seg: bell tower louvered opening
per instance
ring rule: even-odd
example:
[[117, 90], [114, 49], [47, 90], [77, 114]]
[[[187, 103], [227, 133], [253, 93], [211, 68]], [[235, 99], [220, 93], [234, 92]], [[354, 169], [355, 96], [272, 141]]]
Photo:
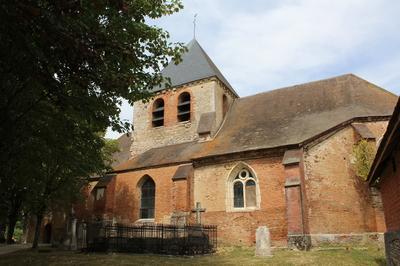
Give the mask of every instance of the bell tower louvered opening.
[[191, 100], [190, 95], [188, 92], [184, 92], [180, 94], [178, 100], [178, 110], [177, 114], [178, 120], [179, 122], [190, 121], [191, 104]]
[[160, 98], [156, 100], [153, 105], [152, 118], [152, 126], [155, 127], [159, 127], [164, 125], [164, 100]]

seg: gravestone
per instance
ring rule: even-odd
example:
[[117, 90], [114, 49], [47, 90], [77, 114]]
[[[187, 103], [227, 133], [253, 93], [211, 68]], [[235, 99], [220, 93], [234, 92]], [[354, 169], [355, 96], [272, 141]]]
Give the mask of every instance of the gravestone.
[[182, 227], [187, 224], [187, 218], [188, 214], [185, 212], [184, 212], [177, 211], [173, 212], [170, 218], [170, 223], [179, 227]]
[[268, 256], [272, 256], [271, 247], [270, 233], [268, 228], [265, 226], [261, 226], [257, 228], [256, 233], [256, 246], [255, 255], [257, 256], [261, 256], [265, 257]]
[[77, 238], [76, 234], [77, 228], [77, 219], [74, 217], [71, 222], [71, 238], [70, 249], [73, 250], [77, 250]]

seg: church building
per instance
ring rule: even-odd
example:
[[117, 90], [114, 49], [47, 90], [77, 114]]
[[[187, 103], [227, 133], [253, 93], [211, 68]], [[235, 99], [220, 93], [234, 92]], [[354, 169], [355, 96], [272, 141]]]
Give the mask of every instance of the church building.
[[[202, 224], [218, 225], [218, 241], [223, 244], [254, 245], [256, 228], [266, 225], [270, 231], [273, 245], [295, 247], [302, 249], [325, 242], [360, 241], [379, 238], [386, 230], [379, 191], [371, 187], [355, 174], [353, 146], [363, 139], [377, 144], [384, 133], [397, 100], [397, 96], [357, 76], [350, 74], [269, 91], [246, 97], [240, 97], [195, 39], [187, 45], [188, 51], [183, 55], [181, 64], [170, 63], [162, 72], [162, 76], [170, 78], [170, 85], [154, 88], [154, 97], [148, 102], [134, 102], [133, 131], [129, 139], [125, 141], [125, 160], [115, 167], [112, 173], [92, 183], [86, 215], [125, 224], [142, 223], [156, 223], [175, 224], [196, 223], [196, 210]], [[76, 216], [83, 218], [84, 214], [78, 210]]]

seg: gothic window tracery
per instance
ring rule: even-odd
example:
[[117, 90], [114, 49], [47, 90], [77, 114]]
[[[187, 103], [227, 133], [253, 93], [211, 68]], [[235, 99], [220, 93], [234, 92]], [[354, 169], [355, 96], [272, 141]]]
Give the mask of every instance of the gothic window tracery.
[[249, 208], [257, 206], [256, 187], [256, 181], [253, 174], [248, 169], [244, 168], [239, 171], [233, 181], [233, 208]]

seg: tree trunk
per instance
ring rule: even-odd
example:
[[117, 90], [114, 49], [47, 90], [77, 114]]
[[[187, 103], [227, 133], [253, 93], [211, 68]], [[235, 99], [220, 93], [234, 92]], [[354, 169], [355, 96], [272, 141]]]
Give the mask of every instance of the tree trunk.
[[17, 216], [18, 216], [15, 212], [11, 214], [10, 214], [8, 218], [8, 222], [7, 239], [7, 244], [13, 244], [14, 242], [13, 238], [15, 226], [17, 221]]
[[5, 239], [6, 227], [6, 223], [4, 222], [0, 222], [0, 243], [5, 243], [6, 237]]
[[29, 220], [28, 220], [29, 218], [25, 213], [22, 220], [23, 231], [23, 235], [21, 243], [26, 244], [27, 242], [29, 230]]
[[16, 223], [18, 219], [18, 215], [19, 216], [22, 203], [22, 200], [19, 196], [18, 198], [13, 201], [12, 201], [11, 205], [9, 209], [8, 216], [7, 236], [7, 244], [13, 244], [14, 242], [13, 237]]
[[39, 246], [38, 245], [40, 234], [41, 225], [43, 218], [43, 214], [37, 214], [36, 217], [36, 221], [34, 237], [32, 245], [32, 248], [35, 249]]

